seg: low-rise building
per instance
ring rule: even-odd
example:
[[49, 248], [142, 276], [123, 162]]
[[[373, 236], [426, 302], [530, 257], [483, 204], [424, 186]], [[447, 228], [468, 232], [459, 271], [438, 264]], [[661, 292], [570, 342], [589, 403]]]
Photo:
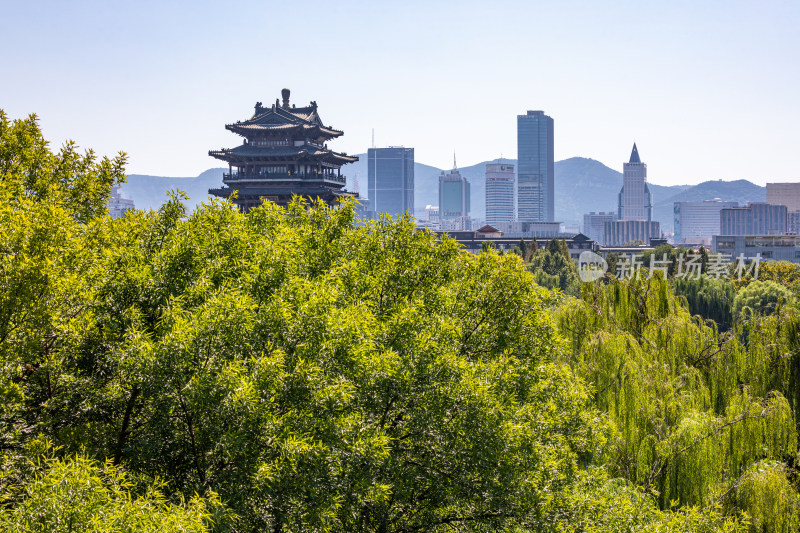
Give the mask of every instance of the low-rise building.
[[758, 257], [769, 260], [780, 260], [800, 263], [800, 236], [796, 235], [719, 235], [713, 237], [712, 252], [726, 254], [734, 259], [741, 256], [747, 259], [752, 259]]
[[635, 220], [613, 220], [604, 222], [604, 233], [603, 246], [617, 247], [622, 246], [640, 244], [648, 244], [652, 238], [661, 238], [660, 225], [659, 221]]
[[[465, 250], [474, 253], [479, 253], [482, 249], [483, 243], [487, 241], [492, 243], [496, 249], [506, 251], [512, 250], [519, 245], [521, 238], [508, 236], [492, 226], [487, 225], [476, 231], [444, 231], [436, 232], [440, 235], [446, 235], [456, 240], [463, 245]], [[600, 244], [582, 234], [554, 236], [565, 241], [569, 250], [571, 258], [577, 261], [580, 255], [584, 251], [598, 252]], [[540, 250], [545, 247], [552, 237], [534, 237]]]
[[592, 212], [584, 215], [582, 233], [594, 240], [601, 243], [604, 243], [604, 223], [608, 221], [612, 221], [616, 219], [616, 213], [612, 212]]
[[552, 238], [562, 235], [560, 230], [561, 222], [536, 222], [515, 221], [511, 222], [500, 222], [492, 225], [504, 233], [507, 238], [524, 238], [528, 239], [535, 238]]

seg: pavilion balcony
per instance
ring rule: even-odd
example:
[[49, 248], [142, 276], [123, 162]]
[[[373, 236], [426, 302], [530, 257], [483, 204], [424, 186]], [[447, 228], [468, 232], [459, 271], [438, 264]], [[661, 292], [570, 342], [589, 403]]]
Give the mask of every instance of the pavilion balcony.
[[314, 173], [261, 173], [233, 172], [231, 173], [223, 173], [223, 183], [249, 181], [285, 181], [289, 180], [294, 181], [328, 181], [343, 184], [347, 183], [345, 177], [332, 172]]

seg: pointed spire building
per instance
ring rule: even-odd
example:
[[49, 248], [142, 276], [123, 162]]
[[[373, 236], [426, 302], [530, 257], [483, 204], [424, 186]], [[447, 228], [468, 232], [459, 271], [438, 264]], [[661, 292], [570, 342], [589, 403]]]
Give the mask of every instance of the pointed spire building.
[[634, 142], [629, 162], [623, 164], [623, 186], [619, 194], [618, 207], [618, 219], [623, 220], [645, 220], [649, 222], [652, 220], [652, 196], [646, 183], [647, 173], [647, 165], [641, 161], [637, 147]]
[[639, 242], [649, 243], [651, 239], [660, 237], [660, 224], [652, 219], [652, 196], [646, 182], [647, 176], [647, 166], [641, 160], [636, 144], [634, 143], [629, 161], [623, 164], [623, 186], [618, 197], [618, 220], [604, 222], [603, 240], [605, 246], [621, 246]]

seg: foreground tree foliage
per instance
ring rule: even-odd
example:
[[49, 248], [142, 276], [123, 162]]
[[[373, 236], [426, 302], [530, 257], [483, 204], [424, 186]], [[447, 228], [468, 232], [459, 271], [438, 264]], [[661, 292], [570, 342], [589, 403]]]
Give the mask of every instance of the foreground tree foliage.
[[734, 301], [736, 294], [734, 282], [728, 279], [717, 279], [703, 275], [695, 278], [676, 278], [671, 280], [671, 286], [675, 295], [684, 298], [689, 311], [692, 315], [698, 315], [715, 323], [720, 331], [727, 331], [733, 326], [734, 318]]
[[0, 515], [0, 531], [11, 533], [33, 533], [37, 532], [68, 533], [79, 531], [94, 533], [201, 533], [207, 531], [212, 522], [206, 503], [196, 497], [179, 505], [169, 504], [157, 485], [145, 487], [141, 495], [131, 496], [133, 485], [121, 471], [109, 463], [102, 468], [83, 458], [51, 459], [39, 468], [41, 472], [27, 481], [23, 486], [4, 495], [13, 498], [15, 504]]
[[[411, 222], [384, 221], [356, 228], [351, 207], [336, 210], [296, 203], [287, 211], [268, 204], [245, 217], [229, 204], [209, 203], [188, 217], [177, 198], [157, 212], [137, 212], [117, 221], [99, 215], [104, 197], [78, 193], [93, 178], [92, 164], [70, 168], [70, 180], [48, 170], [60, 160], [48, 152], [33, 119], [10, 124], [3, 118], [2, 202], [0, 209], [3, 284], [0, 317], [2, 441], [10, 465], [25, 457], [32, 441], [50, 439], [64, 458], [78, 453], [135, 473], [138, 479], [165, 479], [165, 493], [179, 507], [159, 508], [157, 513], [182, 512], [181, 497], [216, 492], [230, 513], [213, 527], [242, 531], [399, 531], [465, 528], [551, 527], [559, 509], [568, 508], [571, 491], [581, 473], [578, 460], [603, 441], [584, 387], [549, 355], [558, 350], [558, 340], [543, 305], [545, 297], [514, 258], [465, 255], [452, 240], [439, 244], [431, 234], [415, 232]], [[62, 487], [85, 481], [102, 493], [94, 465], [79, 460], [52, 464], [57, 479], [8, 469], [2, 479], [6, 524], [20, 525], [40, 501], [60, 499]], [[81, 496], [70, 499], [77, 517], [93, 514], [98, 502]], [[124, 179], [115, 169], [107, 184]]]
[[[124, 179], [120, 165], [98, 172], [92, 156], [65, 175], [31, 161], [60, 161], [44, 145], [34, 119], [11, 124], [2, 116], [0, 170], [0, 525], [8, 531], [379, 531], [743, 531], [742, 509], [752, 515], [754, 527], [776, 532], [796, 525], [796, 492], [790, 475], [796, 444], [797, 371], [792, 357], [800, 322], [755, 317], [736, 333], [749, 344], [725, 343], [718, 355], [707, 349], [717, 331], [688, 317], [660, 285], [642, 299], [635, 286], [604, 289], [568, 304], [553, 322], [554, 295], [539, 288], [516, 254], [465, 254], [455, 242], [415, 230], [410, 220], [381, 220], [359, 227], [350, 204], [334, 209], [297, 202], [285, 210], [268, 203], [244, 216], [228, 203], [212, 202], [187, 215], [177, 195], [157, 212], [134, 212], [116, 221], [103, 215], [105, 196], [78, 193], [99, 179], [103, 188]], [[772, 343], [779, 328], [783, 344]]]

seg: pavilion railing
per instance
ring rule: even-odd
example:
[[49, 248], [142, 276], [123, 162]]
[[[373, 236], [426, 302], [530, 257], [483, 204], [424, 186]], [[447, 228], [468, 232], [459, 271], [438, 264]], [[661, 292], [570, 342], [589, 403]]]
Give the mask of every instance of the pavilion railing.
[[272, 181], [287, 180], [319, 181], [324, 180], [345, 184], [347, 179], [343, 176], [333, 173], [255, 173], [233, 172], [231, 173], [223, 173], [223, 182], [242, 181], [256, 181], [267, 180]]

